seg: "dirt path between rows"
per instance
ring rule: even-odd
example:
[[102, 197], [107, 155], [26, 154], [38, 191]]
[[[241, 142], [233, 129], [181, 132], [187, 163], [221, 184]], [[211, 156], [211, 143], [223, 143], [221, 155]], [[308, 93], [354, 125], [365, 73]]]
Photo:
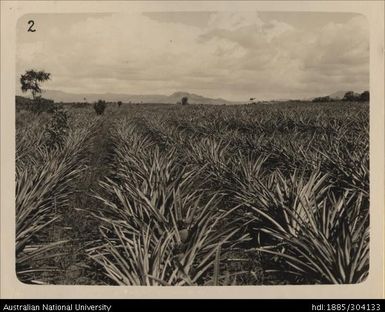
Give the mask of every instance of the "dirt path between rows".
[[104, 277], [98, 270], [93, 262], [87, 255], [85, 250], [99, 239], [99, 225], [97, 220], [91, 216], [90, 211], [96, 209], [100, 203], [92, 194], [99, 194], [100, 187], [99, 183], [109, 173], [112, 154], [112, 149], [110, 137], [111, 122], [106, 118], [102, 118], [92, 136], [90, 147], [85, 151], [87, 167], [81, 176], [74, 183], [75, 190], [69, 210], [62, 213], [63, 217], [60, 225], [61, 239], [65, 239], [70, 241], [63, 247], [63, 255], [58, 258], [59, 266], [63, 269], [62, 273], [57, 275], [57, 279], [53, 284], [78, 285], [89, 285], [104, 284]]

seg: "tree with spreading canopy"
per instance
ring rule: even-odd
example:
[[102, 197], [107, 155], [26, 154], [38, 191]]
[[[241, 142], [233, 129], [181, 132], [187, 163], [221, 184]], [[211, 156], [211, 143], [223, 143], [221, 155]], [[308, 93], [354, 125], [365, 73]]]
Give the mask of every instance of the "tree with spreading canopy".
[[32, 70], [27, 70], [25, 74], [21, 76], [20, 80], [22, 92], [26, 92], [30, 91], [34, 100], [38, 97], [39, 97], [42, 92], [41, 85], [41, 83], [50, 79], [50, 73], [46, 73], [46, 72], [42, 70], [38, 71]]

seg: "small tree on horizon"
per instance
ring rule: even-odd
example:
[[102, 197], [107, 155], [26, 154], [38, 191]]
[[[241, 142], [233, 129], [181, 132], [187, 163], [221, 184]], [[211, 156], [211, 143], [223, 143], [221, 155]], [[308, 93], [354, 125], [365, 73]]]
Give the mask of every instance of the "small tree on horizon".
[[94, 109], [97, 115], [102, 115], [104, 112], [107, 104], [106, 101], [102, 100], [98, 100], [95, 104], [94, 102]]
[[346, 92], [343, 98], [344, 101], [355, 101], [357, 99], [355, 93], [353, 91], [350, 91]]
[[181, 103], [183, 105], [188, 105], [188, 97], [184, 96], [183, 98], [182, 96]]
[[20, 80], [22, 92], [26, 92], [31, 91], [32, 96], [34, 100], [38, 97], [39, 97], [42, 92], [42, 90], [40, 86], [42, 82], [46, 81], [50, 79], [50, 73], [46, 73], [46, 72], [42, 70], [38, 71], [32, 70], [27, 70], [25, 74], [21, 76]]
[[363, 101], [369, 101], [370, 97], [370, 95], [369, 91], [365, 91], [361, 93], [360, 96], [360, 100]]

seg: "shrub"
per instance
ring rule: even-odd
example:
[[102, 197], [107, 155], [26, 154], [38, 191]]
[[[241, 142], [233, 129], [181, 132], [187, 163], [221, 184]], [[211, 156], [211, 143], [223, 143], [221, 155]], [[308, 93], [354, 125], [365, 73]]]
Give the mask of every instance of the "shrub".
[[52, 117], [50, 124], [45, 128], [46, 143], [49, 149], [58, 148], [62, 148], [69, 128], [68, 123], [68, 114], [66, 111], [56, 110]]
[[187, 105], [188, 103], [188, 97], [184, 96], [183, 98], [182, 96], [181, 103], [183, 105]]
[[94, 103], [94, 108], [97, 115], [101, 115], [103, 114], [106, 107], [106, 101], [102, 100], [98, 100], [98, 102]]

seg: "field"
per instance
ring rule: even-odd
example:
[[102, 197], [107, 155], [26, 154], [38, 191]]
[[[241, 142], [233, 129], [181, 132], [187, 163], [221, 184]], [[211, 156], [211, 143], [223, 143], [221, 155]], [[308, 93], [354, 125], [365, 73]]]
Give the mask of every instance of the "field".
[[62, 112], [35, 114], [22, 109], [16, 113], [16, 270], [19, 279], [26, 283], [43, 284], [140, 285], [249, 285], [360, 283], [368, 276], [369, 267], [369, 103], [341, 102], [325, 103], [287, 102], [283, 103], [232, 106], [172, 105], [109, 105], [103, 115], [97, 116], [92, 107], [78, 107], [66, 105]]

